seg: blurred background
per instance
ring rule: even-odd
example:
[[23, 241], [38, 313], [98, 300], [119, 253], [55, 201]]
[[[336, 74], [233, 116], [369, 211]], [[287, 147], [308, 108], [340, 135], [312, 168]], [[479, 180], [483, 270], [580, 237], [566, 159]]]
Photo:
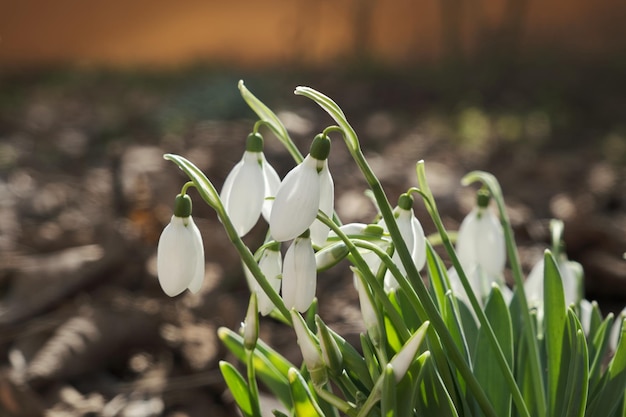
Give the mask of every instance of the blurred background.
[[[244, 141], [256, 120], [236, 90], [238, 79], [279, 115], [303, 153], [313, 136], [332, 122], [318, 107], [291, 92], [298, 85], [309, 85], [336, 99], [359, 134], [365, 153], [392, 200], [415, 183], [414, 163], [422, 158], [447, 226], [454, 231], [474, 202], [474, 189], [460, 187], [459, 178], [474, 168], [494, 173], [501, 181], [525, 270], [529, 270], [549, 244], [549, 219], [563, 219], [567, 254], [585, 267], [585, 297], [598, 301], [604, 313], [620, 311], [626, 304], [626, 123], [626, 3], [620, 0], [548, 0], [465, 0], [217, 1], [113, 0], [105, 2], [21, 0], [0, 2], [0, 416], [230, 416], [236, 413], [216, 366], [227, 355], [216, 336], [217, 327], [239, 328], [249, 295], [237, 257], [214, 215], [194, 193], [194, 216], [204, 236], [207, 266], [205, 284], [199, 294], [168, 299], [159, 288], [154, 270], [157, 237], [171, 216], [172, 200], [185, 180], [179, 170], [162, 159], [162, 153], [181, 153], [202, 168], [218, 188], [243, 151]], [[349, 341], [357, 341], [362, 328], [357, 299], [346, 264], [318, 277], [319, 315]], [[376, 212], [363, 192], [365, 184], [337, 137], [329, 161], [336, 185], [336, 210], [343, 221], [370, 221]], [[268, 318], [261, 323], [262, 338], [296, 362], [300, 359], [290, 331]], [[266, 155], [282, 176], [294, 165], [288, 155], [267, 130]], [[261, 221], [245, 241], [254, 249], [262, 241], [266, 226]], [[435, 230], [419, 201], [414, 207], [427, 233]]]

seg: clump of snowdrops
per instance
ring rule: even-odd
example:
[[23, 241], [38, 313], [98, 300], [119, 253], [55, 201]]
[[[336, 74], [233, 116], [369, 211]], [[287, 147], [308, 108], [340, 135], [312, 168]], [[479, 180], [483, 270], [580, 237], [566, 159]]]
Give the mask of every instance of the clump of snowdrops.
[[[583, 298], [582, 268], [567, 258], [562, 246], [562, 223], [556, 220], [551, 223], [552, 246], [526, 279], [523, 274], [499, 183], [490, 173], [475, 171], [464, 176], [463, 185], [478, 184], [476, 206], [462, 222], [454, 243], [444, 226], [426, 179], [425, 162], [416, 162], [416, 184], [392, 204], [362, 153], [358, 138], [339, 106], [328, 97], [308, 87], [297, 87], [294, 93], [315, 101], [336, 122], [315, 136], [306, 157], [299, 152], [279, 118], [240, 82], [239, 87], [244, 100], [259, 117], [246, 141], [242, 159], [230, 172], [220, 192], [193, 163], [179, 155], [165, 154], [190, 177], [176, 198], [173, 220], [163, 232], [158, 249], [158, 276], [163, 289], [169, 296], [200, 289], [204, 273], [204, 253], [201, 235], [193, 220], [189, 188], [194, 186], [204, 201], [213, 208], [241, 258], [251, 292], [248, 311], [238, 332], [221, 327], [218, 337], [243, 364], [245, 376], [235, 365], [222, 360], [220, 370], [243, 416], [260, 417], [259, 381], [282, 403], [283, 408], [272, 412], [277, 416], [486, 416], [491, 417], [626, 416], [626, 344], [624, 314], [602, 316], [597, 304]], [[346, 259], [350, 265], [365, 327], [358, 346], [352, 346], [316, 314], [317, 300], [315, 296], [317, 275]], [[334, 185], [327, 161], [331, 154], [331, 136], [341, 137], [368, 184], [380, 215], [369, 224], [343, 224], [334, 212]], [[259, 338], [259, 314], [268, 315], [294, 328], [304, 363], [293, 364]], [[264, 156], [260, 127], [267, 127], [293, 157], [296, 166], [281, 180]], [[269, 225], [265, 243], [252, 251], [242, 240], [262, 216]], [[438, 233], [427, 240], [412, 207], [419, 202], [425, 204]], [[503, 273], [507, 260], [514, 283], [510, 289], [503, 280]], [[449, 268], [433, 248], [434, 243], [444, 246]], [[283, 259], [280, 246], [287, 245]]]

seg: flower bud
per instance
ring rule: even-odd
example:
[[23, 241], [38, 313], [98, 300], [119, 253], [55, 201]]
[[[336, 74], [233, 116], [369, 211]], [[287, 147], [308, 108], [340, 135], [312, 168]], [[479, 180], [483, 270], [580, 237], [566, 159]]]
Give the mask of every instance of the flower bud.
[[327, 374], [325, 365], [321, 355], [321, 351], [317, 342], [305, 323], [302, 317], [299, 313], [292, 309], [291, 314], [294, 328], [297, 338], [297, 342], [301, 350], [304, 362], [311, 376], [313, 383], [317, 385], [324, 385], [327, 381]]
[[258, 313], [257, 304], [257, 297], [255, 292], [252, 292], [250, 298], [249, 304], [245, 320], [243, 324], [243, 335], [244, 347], [249, 350], [254, 350], [258, 339], [259, 329]]

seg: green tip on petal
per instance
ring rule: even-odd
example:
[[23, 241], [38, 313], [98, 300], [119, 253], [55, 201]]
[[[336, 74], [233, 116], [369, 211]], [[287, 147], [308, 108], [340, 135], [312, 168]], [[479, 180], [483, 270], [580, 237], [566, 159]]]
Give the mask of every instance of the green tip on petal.
[[413, 198], [410, 194], [404, 193], [405, 194], [401, 194], [398, 200], [398, 207], [405, 210], [410, 210], [412, 207], [414, 202]]
[[252, 133], [247, 137], [246, 144], [246, 151], [253, 152], [262, 152], [263, 150], [263, 146], [264, 144], [262, 135], [258, 133]]
[[330, 146], [331, 142], [329, 137], [323, 134], [319, 134], [315, 136], [315, 137], [311, 145], [309, 154], [314, 158], [318, 160], [326, 160], [330, 152]]
[[487, 207], [489, 204], [491, 197], [491, 195], [488, 190], [484, 189], [480, 189], [477, 193], [477, 203], [478, 207], [483, 208]]
[[186, 194], [180, 194], [176, 196], [174, 207], [174, 216], [184, 218], [191, 216], [192, 210], [192, 201], [190, 197]]

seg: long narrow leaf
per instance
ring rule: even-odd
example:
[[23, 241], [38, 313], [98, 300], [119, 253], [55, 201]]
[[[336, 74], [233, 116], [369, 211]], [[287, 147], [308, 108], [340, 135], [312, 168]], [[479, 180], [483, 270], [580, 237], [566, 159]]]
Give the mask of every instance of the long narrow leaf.
[[546, 250], [544, 258], [544, 311], [546, 350], [547, 358], [546, 362], [548, 387], [548, 416], [554, 416], [558, 415], [557, 407], [557, 392], [559, 388], [560, 376], [563, 351], [563, 336], [565, 331], [566, 321], [566, 310], [563, 287], [559, 270], [556, 262], [550, 251]]
[[[288, 371], [292, 365], [279, 354], [269, 347], [262, 341], [258, 339], [257, 346], [254, 351], [254, 366], [257, 376], [274, 394], [287, 408], [291, 408], [292, 405], [288, 379]], [[243, 338], [231, 330], [226, 328], [220, 328], [218, 331], [218, 336], [224, 345], [241, 361], [245, 363], [246, 359], [243, 343]]]
[[257, 115], [261, 120], [265, 122], [287, 149], [298, 164], [303, 160], [303, 156], [295, 146], [289, 135], [287, 130], [276, 114], [261, 101], [249, 91], [242, 80], [240, 80], [238, 86], [242, 96], [248, 105]]
[[306, 382], [297, 369], [291, 368], [288, 373], [289, 385], [290, 385], [293, 404], [294, 415], [297, 417], [324, 417], [323, 413], [317, 404]]
[[623, 407], [624, 398], [626, 391], [626, 325], [624, 320], [621, 330], [621, 337], [613, 357], [601, 381], [593, 394], [586, 412], [585, 416], [590, 417], [602, 416], [604, 415], [611, 416], [619, 407]]
[[225, 361], [220, 361], [219, 367], [223, 377], [235, 401], [242, 412], [247, 417], [251, 417], [254, 415], [249, 388], [244, 378], [234, 366]]
[[[498, 415], [503, 417], [511, 415], [511, 403], [512, 397], [503, 374], [499, 368], [492, 366], [491, 359], [494, 354], [491, 344], [484, 330], [480, 328], [473, 362], [475, 375], [485, 391]], [[512, 326], [507, 305], [498, 287], [494, 285], [485, 305], [485, 313], [500, 344], [501, 349], [510, 367], [513, 368], [514, 360]]]

